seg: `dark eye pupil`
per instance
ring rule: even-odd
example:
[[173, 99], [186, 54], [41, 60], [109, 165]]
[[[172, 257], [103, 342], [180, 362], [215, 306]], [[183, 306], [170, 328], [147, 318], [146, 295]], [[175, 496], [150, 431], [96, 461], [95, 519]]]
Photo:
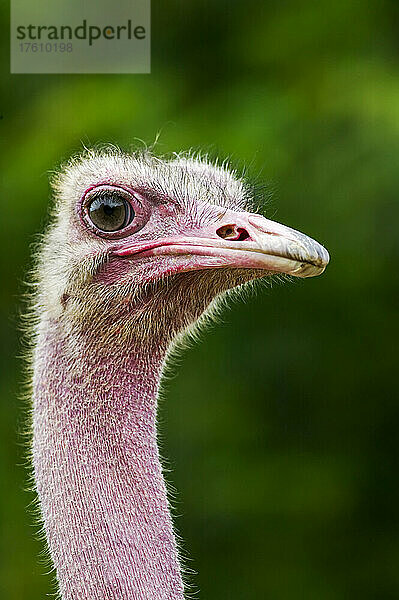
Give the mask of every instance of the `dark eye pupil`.
[[90, 218], [93, 224], [99, 229], [106, 232], [111, 232], [120, 230], [130, 224], [134, 217], [134, 212], [130, 204], [122, 196], [109, 194], [104, 194], [95, 198], [90, 204], [88, 209]]
[[115, 212], [115, 206], [111, 206], [107, 204], [104, 204], [103, 206], [103, 210], [106, 216], [112, 216]]

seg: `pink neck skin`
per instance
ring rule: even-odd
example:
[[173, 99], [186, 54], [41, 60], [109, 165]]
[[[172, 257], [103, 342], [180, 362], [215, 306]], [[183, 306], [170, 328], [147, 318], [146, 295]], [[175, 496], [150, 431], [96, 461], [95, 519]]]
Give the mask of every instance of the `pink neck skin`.
[[95, 341], [81, 343], [71, 335], [63, 335], [58, 324], [51, 323], [42, 329], [37, 346], [34, 365], [33, 454], [36, 481], [50, 553], [55, 565], [62, 600], [182, 600], [184, 596], [181, 573], [156, 440], [156, 422], [157, 396], [164, 354], [159, 348], [155, 350], [139, 345], [119, 351], [110, 343], [103, 352]]

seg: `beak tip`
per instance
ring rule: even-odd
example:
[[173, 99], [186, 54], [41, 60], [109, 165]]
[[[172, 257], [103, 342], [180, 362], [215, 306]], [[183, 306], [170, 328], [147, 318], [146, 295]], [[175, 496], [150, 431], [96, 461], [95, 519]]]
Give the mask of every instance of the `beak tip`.
[[303, 262], [299, 262], [299, 266], [292, 272], [292, 275], [303, 278], [315, 277], [320, 275], [324, 272], [328, 265], [330, 260], [330, 255], [324, 246], [312, 240], [313, 243], [311, 251]]

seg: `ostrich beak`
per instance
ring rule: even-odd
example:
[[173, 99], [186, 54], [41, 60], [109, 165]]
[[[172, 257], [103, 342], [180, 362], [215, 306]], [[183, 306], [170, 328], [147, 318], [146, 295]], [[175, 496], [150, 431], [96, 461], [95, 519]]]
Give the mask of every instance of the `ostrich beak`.
[[319, 275], [324, 271], [329, 261], [329, 254], [323, 246], [308, 236], [295, 230], [257, 214], [228, 210], [204, 228], [193, 230], [188, 233], [150, 241], [133, 243], [129, 242], [113, 251], [117, 256], [142, 257], [168, 256], [176, 258], [173, 269], [167, 268], [168, 273], [205, 269], [229, 267], [263, 270], [273, 273], [283, 273], [303, 278]]

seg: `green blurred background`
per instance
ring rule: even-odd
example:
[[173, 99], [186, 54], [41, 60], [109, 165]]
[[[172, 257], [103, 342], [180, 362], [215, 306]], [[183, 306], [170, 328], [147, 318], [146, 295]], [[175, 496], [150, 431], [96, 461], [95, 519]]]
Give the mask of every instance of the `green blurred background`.
[[24, 448], [17, 431], [23, 418], [23, 404], [17, 396], [22, 380], [17, 326], [23, 278], [30, 263], [30, 244], [45, 222], [49, 196], [48, 173], [58, 162], [86, 145], [107, 141], [129, 148], [137, 138], [151, 144], [160, 131], [158, 153], [200, 147], [247, 168], [249, 176], [267, 184], [275, 192], [265, 214], [308, 233], [326, 245], [333, 258], [323, 277], [279, 286], [237, 305], [183, 357], [176, 377], [167, 383], [168, 397], [161, 407], [163, 454], [169, 458], [172, 484], [178, 489], [177, 524], [194, 570], [193, 585], [203, 600], [292, 600], [399, 599], [398, 471], [397, 434], [399, 419], [397, 380], [399, 217], [399, 3], [395, 0], [268, 0], [152, 1], [152, 75], [127, 76], [38, 76], [8, 75], [8, 5], [1, 3], [1, 222], [1, 335], [0, 476], [1, 482], [0, 597], [9, 600], [41, 600], [52, 590], [48, 567], [37, 558], [43, 546], [36, 538], [37, 526], [27, 508], [33, 496], [25, 491]]

